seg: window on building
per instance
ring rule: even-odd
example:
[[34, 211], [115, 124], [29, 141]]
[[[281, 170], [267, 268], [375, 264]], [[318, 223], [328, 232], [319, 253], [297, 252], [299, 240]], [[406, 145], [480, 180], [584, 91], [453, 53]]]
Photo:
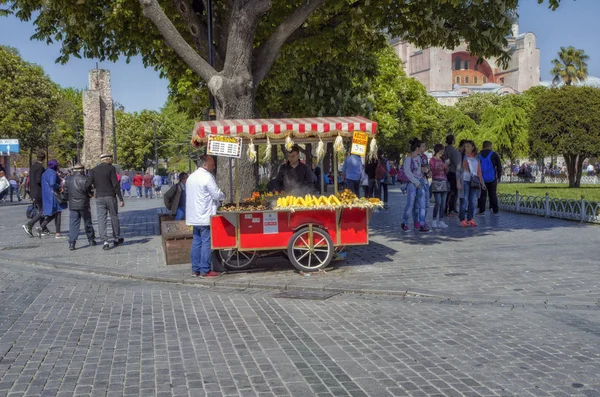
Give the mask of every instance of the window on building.
[[500, 83], [503, 84], [504, 84], [504, 78], [500, 78]]
[[479, 64], [475, 63], [474, 68], [475, 71], [478, 71], [478, 65]]
[[456, 76], [455, 80], [457, 84], [460, 84], [461, 83], [461, 79], [460, 76]]
[[487, 78], [485, 75], [482, 80], [483, 84], [486, 84], [487, 82]]
[[457, 56], [455, 59], [455, 70], [460, 70], [461, 66], [461, 61], [460, 57]]
[[470, 80], [469, 76], [465, 76], [465, 84], [469, 84]]
[[469, 69], [469, 62], [467, 59], [464, 63], [464, 69], [467, 70]]
[[473, 83], [476, 84], [478, 83], [478, 78], [476, 75], [473, 79]]

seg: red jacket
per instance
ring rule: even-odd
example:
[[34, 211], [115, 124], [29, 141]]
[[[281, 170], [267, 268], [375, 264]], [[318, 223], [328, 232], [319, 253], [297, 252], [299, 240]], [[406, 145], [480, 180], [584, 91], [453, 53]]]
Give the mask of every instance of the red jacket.
[[141, 175], [137, 175], [133, 178], [133, 182], [134, 186], [136, 186], [141, 187], [143, 184], [143, 177]]
[[148, 174], [143, 177], [144, 187], [147, 188], [151, 188], [153, 185], [152, 181], [153, 181], [152, 175], [148, 175]]

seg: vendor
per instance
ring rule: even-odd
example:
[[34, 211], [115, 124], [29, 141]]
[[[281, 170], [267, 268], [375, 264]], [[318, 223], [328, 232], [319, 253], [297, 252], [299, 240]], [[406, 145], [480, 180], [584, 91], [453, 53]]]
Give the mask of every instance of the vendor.
[[312, 173], [306, 164], [304, 164], [299, 161], [300, 149], [297, 145], [294, 145], [288, 155], [288, 161], [280, 167], [278, 174], [275, 180], [277, 185], [282, 191], [289, 192], [296, 192], [300, 193], [313, 191], [314, 189], [312, 178]]

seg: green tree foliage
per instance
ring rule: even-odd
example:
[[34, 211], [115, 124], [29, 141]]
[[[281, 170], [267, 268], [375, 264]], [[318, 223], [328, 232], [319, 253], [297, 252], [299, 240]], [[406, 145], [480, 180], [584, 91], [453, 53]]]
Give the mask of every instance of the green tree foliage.
[[69, 162], [73, 163], [77, 158], [77, 128], [79, 131], [79, 147], [82, 151], [83, 143], [83, 115], [82, 90], [71, 88], [59, 88], [55, 112], [53, 116], [53, 127], [52, 131], [49, 135], [50, 152], [54, 158], [58, 160], [60, 165], [65, 165]]
[[552, 59], [553, 68], [550, 73], [554, 76], [553, 81], [555, 85], [562, 81], [566, 85], [571, 85], [576, 82], [585, 80], [588, 74], [587, 63], [586, 61], [590, 59], [583, 49], [577, 49], [572, 46], [566, 47], [561, 47], [558, 53], [558, 58]]
[[482, 115], [482, 120], [480, 126], [480, 135], [477, 142], [490, 141], [494, 144], [494, 150], [499, 153], [502, 158], [509, 159], [513, 162], [518, 158], [525, 158], [529, 153], [529, 122], [530, 106], [524, 97], [516, 95], [510, 95], [502, 97], [500, 104], [487, 107]]
[[128, 113], [121, 111], [116, 112], [117, 149], [117, 153], [120, 165], [125, 169], [144, 170], [154, 163], [155, 153], [154, 127], [156, 124], [156, 147], [159, 161], [167, 159], [171, 169], [184, 170], [188, 168], [187, 160], [190, 147], [190, 132], [192, 131], [194, 122], [185, 114], [178, 111], [176, 105], [171, 102], [167, 102], [160, 112], [149, 111], [145, 110], [140, 112]]
[[531, 115], [530, 126], [530, 140], [533, 154], [537, 157], [562, 154], [566, 160], [569, 177], [569, 187], [579, 187], [582, 170], [582, 165], [585, 158], [598, 155], [600, 151], [600, 106], [600, 89], [588, 87], [565, 86], [544, 91], [535, 102], [535, 108]]
[[492, 93], [477, 93], [466, 97], [460, 98], [455, 107], [460, 110], [464, 114], [470, 117], [475, 123], [480, 124], [483, 112], [489, 107], [499, 105], [501, 98], [499, 95]]
[[0, 137], [20, 139], [21, 150], [26, 152], [45, 147], [45, 132], [50, 129], [58, 99], [58, 88], [44, 72], [42, 68], [23, 60], [16, 49], [0, 45]]

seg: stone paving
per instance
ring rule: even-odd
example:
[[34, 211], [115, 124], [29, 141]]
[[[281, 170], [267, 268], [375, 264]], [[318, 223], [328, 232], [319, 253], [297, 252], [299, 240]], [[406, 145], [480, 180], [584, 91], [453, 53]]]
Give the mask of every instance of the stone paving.
[[[600, 305], [597, 251], [599, 240], [597, 226], [512, 214], [480, 219], [480, 228], [464, 230], [457, 227], [425, 235], [397, 230], [404, 198], [394, 189], [392, 210], [373, 215], [371, 245], [351, 249], [345, 262], [336, 262], [336, 270], [301, 278], [286, 261], [275, 258], [263, 260], [255, 272], [222, 276], [216, 283], [188, 279], [189, 266], [165, 266], [156, 223], [157, 201], [129, 199], [122, 214], [126, 244], [107, 252], [81, 244], [81, 249], [68, 252], [66, 239], [31, 239], [20, 228], [26, 206], [0, 206], [0, 396], [513, 396], [600, 396]], [[96, 273], [121, 274], [123, 278], [104, 276]], [[171, 282], [151, 282], [152, 278]]]

